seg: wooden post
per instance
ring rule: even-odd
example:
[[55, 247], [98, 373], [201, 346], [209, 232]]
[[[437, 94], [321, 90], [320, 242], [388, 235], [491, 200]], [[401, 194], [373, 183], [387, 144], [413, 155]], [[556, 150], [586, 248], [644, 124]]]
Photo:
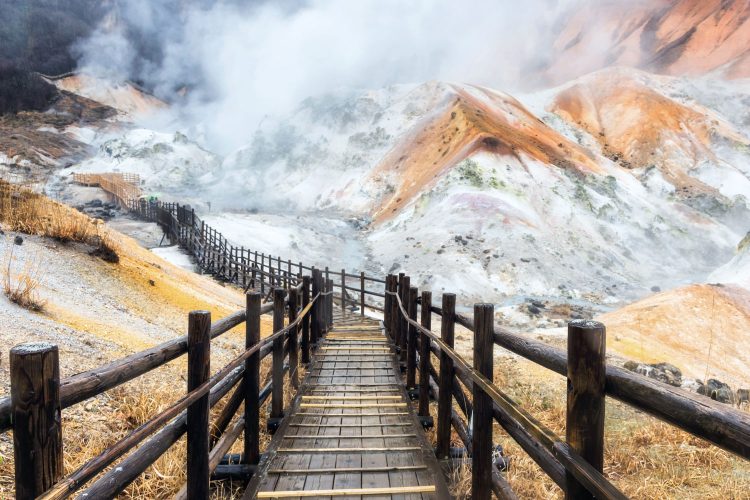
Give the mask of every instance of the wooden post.
[[290, 259], [288, 259], [287, 262], [287, 288], [291, 288], [293, 286], [292, 283], [292, 264]]
[[[417, 330], [412, 324], [408, 324], [407, 335], [407, 370], [406, 385], [407, 389], [412, 390], [416, 388], [417, 346]], [[409, 314], [409, 319], [416, 321], [417, 315], [417, 308], [418, 288], [412, 286], [409, 290], [407, 310]]]
[[[284, 416], [284, 387], [284, 336], [281, 336], [273, 341], [272, 362], [272, 393], [271, 412], [268, 422], [268, 431], [275, 432]], [[284, 328], [284, 316], [286, 291], [282, 288], [276, 288], [274, 291], [273, 306], [273, 332], [276, 333]]]
[[[493, 463], [492, 453], [493, 443], [493, 403], [491, 398], [476, 382], [473, 386], [472, 443], [472, 499], [488, 500], [492, 498], [492, 487]], [[493, 304], [474, 304], [474, 369], [491, 381], [493, 380], [494, 311]]]
[[320, 336], [318, 340], [327, 332], [327, 308], [328, 304], [327, 299], [327, 295], [323, 295], [327, 293], [327, 282], [322, 272], [321, 271], [320, 278], [320, 289], [321, 293], [320, 302], [320, 312], [319, 316], [320, 328]]
[[394, 277], [391, 273], [386, 276], [384, 291], [385, 289], [384, 298], [384, 324], [387, 336], [391, 339], [393, 338], [392, 324], [391, 297], [390, 293], [388, 293], [392, 291], [392, 285]]
[[363, 270], [360, 274], [360, 302], [361, 316], [364, 317], [365, 313], [365, 273]]
[[320, 270], [313, 267], [312, 270], [312, 281], [311, 285], [312, 287], [311, 300], [317, 297], [317, 299], [313, 306], [311, 313], [311, 337], [310, 341], [312, 346], [316, 345], [321, 335], [320, 316], [322, 309], [323, 296], [318, 296], [321, 291], [321, 287]]
[[265, 275], [264, 273], [265, 257], [264, 253], [261, 253], [260, 268], [260, 279], [261, 283], [260, 287], [261, 289], [261, 293], [265, 298]]
[[[400, 350], [400, 360], [402, 371], [405, 369], [407, 358], [407, 342], [409, 325], [407, 320], [399, 310], [399, 335], [398, 346]], [[409, 308], [409, 300], [410, 280], [410, 276], [404, 276], [402, 280], [402, 286], [400, 290], [400, 297], [404, 309], [408, 314]]]
[[[258, 352], [246, 359], [244, 377], [245, 407], [244, 416], [245, 420], [244, 463], [249, 464], [258, 464], [260, 457], [259, 432], [259, 419], [260, 415], [259, 400], [260, 372], [260, 353]], [[260, 342], [260, 312], [262, 297], [259, 292], [251, 292], [246, 295], [246, 348], [252, 348]]]
[[15, 483], [16, 499], [33, 499], [45, 492], [63, 477], [63, 454], [61, 420], [59, 360], [58, 346], [46, 343], [22, 344], [11, 349], [10, 354], [11, 403], [12, 407]]
[[400, 312], [398, 308], [397, 297], [399, 291], [400, 281], [398, 276], [394, 276], [392, 280], [392, 291], [390, 307], [391, 309], [391, 324], [392, 338], [394, 345], [398, 346], [398, 334], [400, 326]]
[[[419, 343], [420, 352], [419, 365], [419, 407], [418, 414], [424, 426], [426, 422], [425, 419], [431, 420], [429, 409], [429, 392], [430, 388], [429, 383], [430, 374], [429, 370], [430, 352], [430, 340], [425, 334], [421, 333]], [[431, 315], [432, 295], [430, 291], [423, 291], [421, 305], [421, 324], [426, 330], [431, 330]], [[430, 428], [433, 424], [429, 422]]]
[[342, 316], [346, 316], [347, 312], [346, 301], [346, 273], [345, 269], [341, 269], [341, 296]]
[[326, 332], [330, 331], [333, 323], [333, 304], [334, 306], [333, 297], [333, 293], [334, 287], [332, 278], [326, 281], [327, 289], [330, 295], [327, 295], [327, 306], [326, 313], [327, 311], [326, 326]]
[[[568, 324], [568, 343], [566, 440], [573, 449], [599, 472], [603, 472], [604, 442], [606, 354], [606, 331], [603, 323], [587, 320], [574, 320]], [[595, 498], [570, 473], [566, 471], [566, 499], [590, 499]]]
[[[311, 314], [308, 313], [302, 320], [301, 361], [304, 365], [308, 365], [310, 361], [310, 322]], [[310, 297], [311, 281], [310, 276], [303, 276], [302, 281], [303, 285], [302, 292], [302, 305], [303, 309], [310, 303]]]
[[400, 322], [399, 323], [400, 313], [398, 309], [397, 298], [399, 290], [399, 276], [393, 276], [392, 281], [392, 292], [390, 305], [391, 313], [391, 326], [392, 338], [394, 345], [398, 346], [398, 334]]
[[[397, 348], [401, 347], [400, 346], [400, 340], [402, 324], [400, 310], [398, 306], [398, 300], [394, 296], [394, 335], [394, 342]], [[398, 275], [395, 293], [396, 291], [397, 296], [403, 300], [402, 295], [403, 285], [405, 274], [400, 272]]]
[[[207, 394], [188, 406], [187, 413], [187, 489], [188, 497], [192, 499], [209, 499], [209, 395]], [[207, 381], [210, 375], [210, 341], [211, 313], [207, 311], [192, 311], [189, 315], [188, 338], [188, 392], [191, 392]]]
[[[438, 420], [436, 436], [437, 441], [436, 448], [436, 456], [440, 459], [448, 459], [450, 455], [451, 423], [452, 395], [454, 373], [453, 360], [446, 354], [441, 352], [440, 359], [438, 411]], [[442, 309], [441, 340], [447, 345], [453, 349], [454, 343], [455, 315], [455, 294], [444, 293], [442, 299]]]
[[[292, 327], [289, 332], [289, 373], [292, 386], [296, 389], [299, 387], [298, 375], [297, 371], [299, 354], [298, 349], [298, 327]], [[298, 311], [297, 310], [299, 299], [299, 293], [296, 287], [289, 287], [289, 308], [288, 315], [290, 324], [296, 320]]]

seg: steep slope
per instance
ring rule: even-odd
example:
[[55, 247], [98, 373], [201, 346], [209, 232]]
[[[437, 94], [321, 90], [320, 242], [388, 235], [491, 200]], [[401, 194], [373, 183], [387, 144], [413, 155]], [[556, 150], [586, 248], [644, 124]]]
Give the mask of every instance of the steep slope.
[[750, 329], [750, 290], [736, 285], [696, 284], [654, 295], [597, 318], [607, 325], [608, 341], [608, 351], [627, 358], [649, 363], [666, 361], [679, 367], [686, 378], [708, 379], [715, 378], [730, 384], [734, 388], [750, 386], [750, 374], [747, 369], [750, 358], [747, 333]]
[[669, 186], [674, 195], [689, 204], [701, 204], [708, 198], [728, 206], [732, 197], [750, 192], [749, 167], [750, 140], [721, 117], [696, 103], [684, 103], [667, 95], [662, 89], [672, 84], [671, 80], [623, 69], [608, 69], [587, 76], [567, 85], [555, 96], [548, 109], [573, 125], [581, 128], [597, 141], [605, 155], [626, 169], [633, 170], [635, 175], [642, 175], [654, 167]]
[[[189, 192], [220, 210], [253, 208], [274, 214], [273, 225], [303, 225], [294, 238], [281, 237], [301, 248], [319, 246], [300, 214], [318, 213], [320, 221], [335, 217], [353, 219], [353, 231], [331, 230], [360, 240], [336, 252], [335, 259], [346, 267], [365, 267], [373, 272], [408, 270], [419, 285], [464, 291], [466, 299], [503, 300], [523, 294], [602, 304], [640, 298], [653, 287], [668, 288], [700, 281], [731, 258], [735, 245], [747, 231], [749, 188], [747, 139], [736, 127], [742, 120], [734, 115], [731, 122], [696, 102], [703, 95], [689, 85], [631, 70], [604, 71], [555, 90], [517, 99], [497, 91], [473, 85], [435, 82], [307, 99], [289, 118], [268, 121], [256, 134], [252, 143], [226, 158], [219, 167], [202, 170], [200, 151], [179, 143], [179, 138], [136, 130], [102, 144], [99, 155], [74, 169], [142, 172], [147, 187], [171, 195]], [[250, 243], [251, 233], [241, 226], [270, 218], [225, 214], [215, 222], [225, 225], [229, 239]]]
[[451, 84], [442, 87], [441, 104], [406, 133], [373, 171], [372, 179], [377, 182], [384, 182], [394, 187], [372, 211], [376, 222], [390, 217], [425, 190], [432, 187], [437, 179], [453, 166], [478, 152], [488, 152], [516, 157], [523, 155], [543, 163], [569, 169], [579, 174], [601, 171], [589, 152], [549, 128], [511, 96], [490, 89], [466, 85]]
[[701, 75], [715, 71], [731, 78], [742, 78], [750, 76], [750, 4], [743, 0], [638, 0], [630, 1], [579, 2], [578, 6], [558, 22], [559, 32], [552, 53], [543, 70], [544, 78], [557, 84], [608, 66], [623, 65], [671, 75]]
[[83, 74], [76, 74], [53, 81], [59, 89], [79, 95], [106, 105], [132, 117], [147, 115], [159, 110], [166, 108], [166, 103], [127, 82], [120, 84], [116, 84], [91, 75]]

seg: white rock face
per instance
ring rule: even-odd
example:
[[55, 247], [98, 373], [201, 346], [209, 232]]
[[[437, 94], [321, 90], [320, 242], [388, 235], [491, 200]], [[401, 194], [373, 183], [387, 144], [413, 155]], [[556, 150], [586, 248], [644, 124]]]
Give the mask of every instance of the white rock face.
[[174, 196], [186, 193], [192, 194], [201, 190], [205, 183], [205, 178], [210, 178], [211, 172], [218, 168], [220, 162], [217, 156], [205, 150], [178, 132], [172, 134], [137, 128], [124, 131], [122, 135], [108, 134], [97, 138], [98, 151], [97, 155], [69, 169], [67, 173], [127, 172], [139, 174], [144, 181], [147, 190], [162, 191]]
[[[747, 117], [735, 111], [725, 118], [718, 90], [701, 81], [657, 77], [634, 71], [631, 80], [656, 92], [667, 102], [704, 111], [709, 120], [717, 119], [719, 134], [702, 139], [700, 156], [686, 157], [697, 139], [692, 131], [664, 136], [658, 146], [663, 163], [626, 165], [610, 155], [600, 139], [578, 124], [548, 110], [551, 101], [569, 86], [520, 97], [529, 109], [506, 94], [473, 86], [434, 82], [306, 99], [290, 117], [267, 119], [248, 145], [221, 159], [178, 134], [166, 134], [140, 129], [98, 139], [99, 155], [71, 170], [136, 172], [143, 176], [146, 188], [178, 199], [190, 196], [212, 202], [208, 220], [234, 242], [288, 258], [380, 273], [407, 271], [414, 282], [435, 292], [461, 291], [465, 303], [480, 299], [501, 303], [525, 295], [609, 305], [643, 296], [652, 288], [666, 289], [693, 282], [703, 282], [715, 269], [732, 259], [735, 246], [748, 230], [750, 189], [750, 152], [745, 150]], [[429, 135], [460, 99], [468, 99], [465, 109], [482, 119], [474, 127], [498, 126], [479, 133], [479, 142], [459, 143], [456, 159], [418, 184], [414, 176], [434, 167], [429, 162], [407, 171], [396, 165], [400, 154], [442, 148], [442, 132]], [[731, 88], [738, 99], [750, 98], [750, 91], [741, 84]], [[329, 238], [341, 249], [328, 256], [321, 242]], [[703, 186], [696, 196], [684, 196], [684, 186]], [[680, 164], [685, 173], [675, 176], [672, 166]], [[622, 79], [624, 69], [612, 74]], [[627, 147], [648, 147], [636, 142]]]

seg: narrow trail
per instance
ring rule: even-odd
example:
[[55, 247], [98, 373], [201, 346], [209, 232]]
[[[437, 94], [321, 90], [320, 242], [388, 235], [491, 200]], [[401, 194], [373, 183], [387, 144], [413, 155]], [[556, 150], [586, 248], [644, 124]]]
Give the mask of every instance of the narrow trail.
[[433, 451], [408, 400], [394, 346], [385, 334], [381, 322], [358, 316], [344, 316], [339, 313], [334, 318], [334, 327], [323, 337], [314, 353], [306, 376], [284, 422], [277, 431], [269, 448], [243, 498], [355, 497], [380, 498], [450, 498], [444, 478]]

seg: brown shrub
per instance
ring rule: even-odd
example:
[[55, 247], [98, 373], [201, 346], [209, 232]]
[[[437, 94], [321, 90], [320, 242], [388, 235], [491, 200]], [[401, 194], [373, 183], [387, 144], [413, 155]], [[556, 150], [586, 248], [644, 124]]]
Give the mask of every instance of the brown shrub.
[[44, 309], [45, 302], [39, 298], [37, 290], [40, 285], [40, 279], [43, 273], [39, 260], [27, 258], [21, 271], [13, 271], [14, 254], [16, 245], [9, 241], [6, 247], [7, 249], [3, 267], [4, 271], [3, 276], [3, 291], [10, 301], [29, 310], [38, 312]]
[[52, 238], [63, 243], [75, 242], [87, 244], [95, 248], [90, 254], [109, 262], [118, 263], [119, 259], [115, 243], [101, 223], [70, 207], [52, 200], [27, 188], [0, 180], [0, 222], [6, 224], [10, 230]]

